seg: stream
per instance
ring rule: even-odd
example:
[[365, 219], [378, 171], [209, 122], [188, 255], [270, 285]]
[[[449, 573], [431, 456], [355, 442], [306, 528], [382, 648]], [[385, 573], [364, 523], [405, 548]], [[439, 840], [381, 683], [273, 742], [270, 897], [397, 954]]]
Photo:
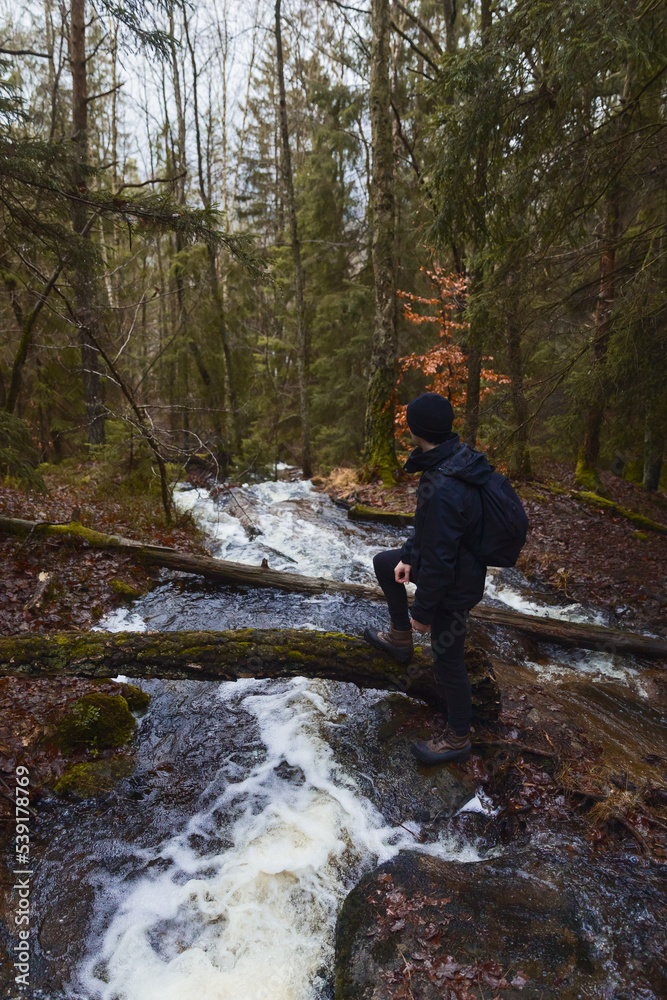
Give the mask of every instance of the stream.
[[[299, 679], [231, 682], [141, 681], [152, 702], [138, 729], [135, 773], [100, 803], [83, 802], [59, 809], [50, 823], [33, 897], [39, 933], [35, 956], [36, 997], [63, 1000], [328, 1000], [333, 996], [333, 933], [341, 901], [363, 874], [407, 849], [470, 864], [504, 848], [483, 844], [474, 833], [428, 822], [436, 813], [491, 812], [491, 806], [470, 779], [451, 768], [417, 769], [397, 723], [403, 696], [359, 690], [351, 683]], [[345, 512], [305, 482], [274, 481], [211, 493], [201, 488], [182, 488], [176, 497], [180, 509], [193, 511], [215, 556], [298, 573], [372, 584], [372, 555], [381, 548], [396, 547], [406, 530], [346, 521]], [[638, 668], [629, 657], [528, 645], [505, 632], [492, 642], [504, 665], [499, 682], [540, 684], [576, 720], [582, 720], [620, 770], [640, 779], [654, 770], [642, 760], [664, 752], [664, 709], [653, 670]], [[383, 606], [340, 595], [302, 596], [275, 591], [225, 587], [168, 573], [145, 598], [99, 622], [107, 631], [285, 627], [336, 630], [359, 635], [367, 623], [384, 624]], [[586, 621], [596, 620], [596, 611], [538, 593], [514, 570], [490, 575], [485, 601], [498, 606]]]

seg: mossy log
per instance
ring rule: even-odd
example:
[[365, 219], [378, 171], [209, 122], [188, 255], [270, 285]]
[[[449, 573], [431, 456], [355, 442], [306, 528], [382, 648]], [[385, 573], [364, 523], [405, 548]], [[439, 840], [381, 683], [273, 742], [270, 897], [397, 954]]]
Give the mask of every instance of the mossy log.
[[573, 497], [582, 501], [589, 505], [617, 516], [623, 517], [638, 528], [662, 534], [667, 534], [667, 526], [653, 520], [637, 512], [623, 506], [594, 492], [584, 491], [577, 491], [572, 493]]
[[[540, 483], [535, 485], [536, 490], [548, 491], [557, 495], [569, 497], [582, 502], [597, 509], [625, 519], [641, 530], [649, 530], [661, 534], [667, 534], [667, 526], [629, 508], [624, 507], [612, 500], [593, 491], [585, 490], [568, 490], [553, 484]], [[652, 496], [651, 499], [654, 503], [660, 499]]]
[[[231, 681], [241, 678], [265, 678], [307, 676], [350, 682], [364, 688], [400, 691], [437, 706], [439, 701], [435, 685], [430, 652], [418, 649], [410, 665], [400, 665], [386, 654], [367, 645], [363, 640], [338, 633], [322, 633], [309, 630], [264, 630], [243, 629], [224, 631], [192, 631], [103, 633], [99, 632], [0, 637], [0, 675], [39, 678], [73, 675], [94, 679], [123, 673], [135, 678], [196, 679], [200, 680]], [[497, 718], [499, 703], [498, 686], [488, 657], [482, 650], [472, 647], [467, 650], [466, 659], [473, 690], [473, 704], [477, 721], [489, 722]]]
[[355, 521], [369, 521], [396, 526], [414, 526], [414, 514], [397, 512], [386, 510], [379, 508], [357, 504], [348, 508], [348, 519]]
[[[0, 517], [0, 530], [23, 536], [44, 535], [82, 541], [95, 548], [108, 549], [126, 553], [141, 561], [155, 565], [198, 575], [232, 585], [276, 588], [291, 592], [316, 594], [337, 593], [373, 601], [383, 601], [384, 597], [380, 588], [273, 570], [267, 567], [225, 561], [211, 557], [191, 555], [166, 546], [149, 545], [119, 536], [103, 534], [78, 523], [54, 524]], [[515, 611], [478, 606], [471, 611], [472, 617], [485, 624], [516, 629], [538, 640], [582, 648], [667, 658], [667, 639], [624, 632], [599, 626], [530, 615]]]
[[110, 535], [88, 528], [77, 522], [66, 524], [54, 524], [46, 522], [35, 522], [14, 518], [0, 517], [0, 531], [21, 536], [49, 536], [82, 541], [93, 548], [123, 552], [144, 563], [202, 576], [225, 583], [258, 587], [268, 587], [291, 591], [317, 594], [326, 593], [341, 593], [368, 599], [376, 600], [383, 597], [378, 589], [361, 585], [273, 570], [268, 567], [256, 566], [217, 559], [213, 557], [193, 555], [170, 547], [149, 544], [115, 535]]
[[519, 631], [533, 639], [565, 646], [607, 652], [611, 654], [633, 654], [646, 657], [667, 659], [667, 639], [655, 636], [643, 635], [585, 623], [577, 623], [555, 618], [535, 616], [509, 610], [477, 606], [469, 614], [485, 625], [495, 625]]

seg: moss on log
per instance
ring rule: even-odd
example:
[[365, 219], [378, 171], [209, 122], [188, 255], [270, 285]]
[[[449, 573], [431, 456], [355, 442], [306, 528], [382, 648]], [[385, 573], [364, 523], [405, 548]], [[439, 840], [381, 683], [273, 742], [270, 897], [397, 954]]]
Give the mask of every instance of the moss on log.
[[[0, 530], [20, 536], [47, 535], [84, 542], [93, 547], [125, 552], [142, 561], [167, 568], [200, 575], [224, 583], [238, 586], [269, 587], [297, 593], [337, 593], [372, 601], [384, 601], [384, 596], [380, 588], [273, 570], [265, 567], [225, 561], [206, 556], [195, 556], [164, 546], [146, 545], [138, 541], [101, 533], [84, 527], [76, 522], [65, 526], [0, 517]], [[589, 649], [667, 658], [667, 639], [630, 633], [594, 625], [568, 622], [558, 619], [524, 614], [516, 611], [476, 606], [470, 616], [485, 624], [516, 629], [538, 640]]]
[[[400, 691], [438, 706], [439, 700], [435, 686], [430, 653], [417, 650], [413, 660], [408, 666], [399, 664], [386, 654], [369, 646], [361, 639], [334, 632], [323, 633], [306, 630], [264, 630], [243, 629], [226, 631], [184, 631], [145, 633], [59, 633], [51, 635], [18, 635], [0, 638], [0, 675], [42, 678], [69, 675], [97, 678], [123, 673], [136, 678], [190, 679], [232, 681], [241, 678], [262, 678], [308, 676], [355, 683], [358, 687]], [[466, 653], [473, 691], [473, 702], [477, 721], [490, 722], [497, 717], [499, 702], [498, 686], [489, 659], [481, 649], [471, 648]]]
[[24, 537], [31, 536], [53, 536], [85, 543], [94, 548], [123, 552], [142, 562], [183, 572], [196, 574], [228, 584], [275, 588], [293, 592], [320, 593], [342, 593], [373, 600], [382, 599], [381, 590], [362, 585], [321, 578], [307, 577], [297, 574], [274, 570], [267, 567], [250, 565], [217, 559], [209, 556], [196, 556], [165, 546], [147, 544], [120, 536], [102, 533], [86, 527], [77, 522], [66, 524], [53, 524], [46, 522], [35, 522], [14, 518], [0, 517], [0, 531]]
[[355, 521], [368, 521], [397, 526], [414, 526], [414, 514], [389, 511], [384, 509], [366, 506], [358, 504], [348, 508], [348, 519]]
[[571, 495], [583, 501], [589, 505], [624, 518], [640, 529], [647, 530], [667, 535], [667, 526], [653, 520], [643, 515], [621, 505], [596, 493], [587, 491], [577, 491]]

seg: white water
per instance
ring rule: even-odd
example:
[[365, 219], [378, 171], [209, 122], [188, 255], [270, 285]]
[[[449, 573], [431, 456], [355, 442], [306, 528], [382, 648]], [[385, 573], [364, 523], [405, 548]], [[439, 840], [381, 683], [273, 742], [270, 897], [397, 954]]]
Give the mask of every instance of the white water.
[[[271, 568], [312, 576], [373, 583], [372, 558], [382, 544], [376, 527], [372, 529], [347, 521], [345, 513], [334, 506], [326, 495], [315, 492], [309, 481], [288, 482], [276, 481], [234, 489], [213, 500], [207, 490], [185, 487], [175, 494], [175, 503], [181, 511], [191, 511], [207, 535], [212, 553], [220, 558], [250, 564], [259, 564], [265, 557]], [[243, 514], [261, 533], [251, 539], [238, 514]], [[388, 535], [387, 546], [395, 545], [395, 537]]]
[[[408, 829], [390, 827], [355, 782], [336, 762], [328, 740], [338, 719], [328, 682], [300, 678], [293, 681], [248, 681], [219, 685], [219, 700], [227, 706], [236, 705], [255, 718], [263, 750], [243, 753], [241, 765], [223, 765], [208, 790], [223, 788], [208, 805], [165, 842], [141, 854], [143, 862], [164, 859], [171, 866], [129, 884], [107, 884], [105, 934], [80, 974], [86, 1000], [313, 1000], [318, 996], [318, 970], [331, 967], [335, 917], [340, 901], [361, 873], [405, 848], [418, 846]], [[246, 514], [261, 532], [250, 540], [239, 518], [202, 490], [184, 489], [177, 496], [179, 508], [193, 511], [210, 538], [212, 551], [224, 558], [255, 564], [266, 558], [275, 569], [373, 583], [372, 556], [380, 547], [396, 547], [396, 535], [352, 524], [326, 497], [312, 491], [310, 484], [277, 482], [235, 490]], [[525, 598], [496, 575], [489, 580], [487, 595], [519, 610], [579, 620], [591, 618], [581, 606], [554, 609]], [[99, 627], [119, 630], [147, 628], [138, 611], [110, 615]], [[420, 849], [465, 861], [479, 860], [474, 850], [440, 842]], [[617, 669], [607, 654], [591, 654], [585, 663], [588, 675], [615, 676]], [[535, 669], [554, 677], [573, 671], [567, 655]], [[222, 833], [227, 839], [223, 850], [191, 847], [193, 833], [209, 845]], [[489, 811], [492, 805], [478, 795], [460, 811]], [[299, 770], [304, 780], [280, 777], [275, 768], [284, 763]], [[373, 697], [367, 692], [350, 711], [364, 711]]]
[[[237, 701], [256, 718], [266, 753], [241, 779], [229, 784], [204, 811], [197, 813], [182, 830], [148, 857], [171, 860], [170, 870], [123, 888], [100, 949], [83, 969], [82, 984], [88, 996], [108, 1000], [180, 1000], [192, 996], [202, 1000], [304, 1000], [315, 995], [318, 969], [331, 966], [333, 931], [338, 904], [362, 871], [395, 855], [403, 847], [415, 848], [415, 839], [406, 828], [392, 828], [335, 762], [325, 731], [337, 721], [335, 712], [327, 698], [327, 682], [298, 679], [276, 683], [247, 681], [219, 686], [220, 701]], [[209, 839], [222, 827], [233, 843], [220, 853], [201, 857], [188, 843], [194, 833]], [[442, 841], [424, 850], [463, 861], [479, 860], [474, 848], [457, 849]], [[280, 778], [274, 770], [282, 761], [303, 772], [302, 782]]]
[[[106, 888], [107, 930], [81, 972], [79, 985], [91, 1000], [182, 1000], [190, 996], [203, 1000], [309, 1000], [318, 994], [318, 969], [331, 968], [335, 918], [339, 903], [362, 873], [406, 848], [415, 849], [417, 829], [391, 828], [349, 775], [335, 761], [327, 736], [335, 728], [338, 710], [328, 698], [329, 683], [301, 678], [291, 681], [222, 683], [218, 698], [228, 706], [236, 704], [255, 718], [264, 750], [259, 761], [244, 753], [243, 771], [231, 781], [224, 764], [211, 786], [225, 789], [171, 838], [150, 852], [141, 852], [142, 861], [169, 860], [169, 870], [118, 885], [110, 881]], [[202, 490], [182, 490], [178, 495], [179, 508], [193, 510], [211, 540], [211, 550], [225, 558], [256, 564], [267, 556], [275, 568], [344, 579], [372, 581], [372, 557], [383, 544], [382, 533], [346, 522], [345, 516], [306, 483], [264, 483], [239, 490], [244, 509], [263, 533], [250, 540], [238, 517], [231, 516]], [[102, 629], [146, 629], [146, 624], [137, 612], [118, 611], [99, 623]], [[420, 849], [463, 861], [480, 860], [474, 849], [441, 841]], [[210, 842], [222, 831], [232, 843], [219, 853], [198, 853], [190, 844], [193, 833]], [[304, 780], [280, 778], [275, 768], [283, 762], [300, 770]], [[364, 712], [374, 696], [359, 693], [357, 709]], [[384, 544], [395, 546], [395, 536], [388, 534]]]

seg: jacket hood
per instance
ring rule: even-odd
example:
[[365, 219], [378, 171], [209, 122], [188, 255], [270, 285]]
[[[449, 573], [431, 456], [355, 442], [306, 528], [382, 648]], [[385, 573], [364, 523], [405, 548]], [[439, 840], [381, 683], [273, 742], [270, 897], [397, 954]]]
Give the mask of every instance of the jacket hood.
[[493, 469], [483, 453], [475, 451], [468, 445], [461, 442], [457, 434], [452, 432], [449, 438], [434, 448], [424, 453], [420, 448], [414, 449], [404, 467], [406, 471], [410, 473], [426, 471], [437, 466], [442, 466], [445, 473], [463, 481], [476, 485], [481, 485], [489, 479]]

